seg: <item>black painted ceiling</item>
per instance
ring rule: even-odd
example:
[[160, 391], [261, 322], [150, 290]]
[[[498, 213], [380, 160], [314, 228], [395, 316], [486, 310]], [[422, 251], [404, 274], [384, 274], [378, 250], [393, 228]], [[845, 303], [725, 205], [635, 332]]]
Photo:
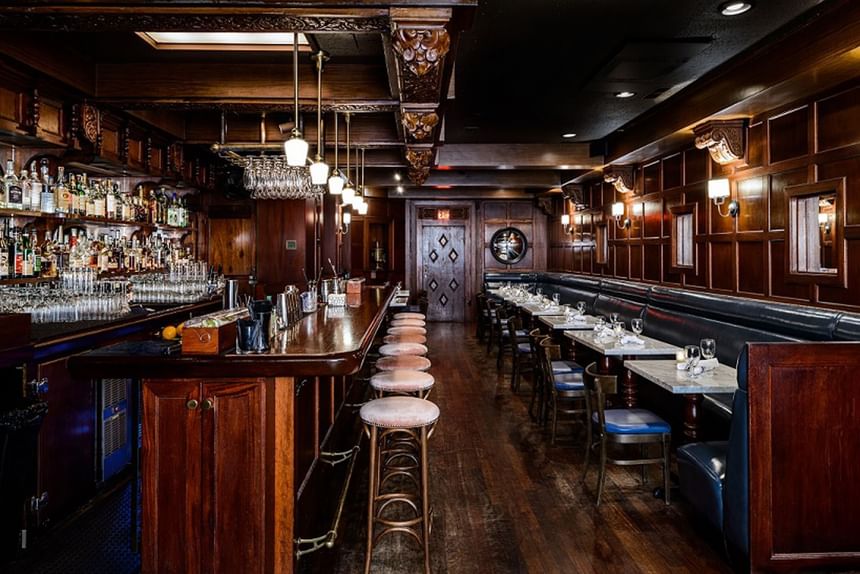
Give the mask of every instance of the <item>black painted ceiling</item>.
[[[449, 100], [445, 125], [445, 141], [449, 143], [497, 142], [508, 143], [591, 141], [605, 137], [698, 78], [778, 30], [782, 26], [820, 4], [822, 0], [758, 0], [751, 11], [729, 18], [719, 13], [719, 0], [482, 0], [471, 29], [462, 34], [456, 58], [454, 100]], [[625, 90], [635, 91], [637, 96], [621, 101], [613, 93]], [[577, 138], [563, 141], [561, 134], [575, 131]]]

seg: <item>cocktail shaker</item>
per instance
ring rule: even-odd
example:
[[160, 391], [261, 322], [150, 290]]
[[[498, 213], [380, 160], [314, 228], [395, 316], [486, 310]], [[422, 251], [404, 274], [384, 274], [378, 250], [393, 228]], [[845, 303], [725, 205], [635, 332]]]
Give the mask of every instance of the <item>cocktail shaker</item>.
[[232, 279], [227, 279], [223, 295], [223, 309], [232, 309], [238, 307], [239, 293], [239, 284], [238, 280]]

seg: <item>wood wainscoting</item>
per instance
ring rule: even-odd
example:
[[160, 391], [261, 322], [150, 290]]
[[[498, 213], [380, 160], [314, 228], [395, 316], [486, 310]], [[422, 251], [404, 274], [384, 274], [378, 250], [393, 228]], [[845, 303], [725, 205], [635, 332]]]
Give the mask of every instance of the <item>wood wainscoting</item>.
[[[747, 296], [855, 310], [860, 309], [860, 80], [751, 118], [744, 129], [747, 143], [746, 158], [724, 167], [712, 161], [707, 150], [685, 147], [635, 165], [635, 191], [631, 194], [621, 194], [600, 179], [583, 183], [584, 201], [590, 209], [570, 214], [577, 235], [565, 235], [559, 218], [565, 206], [559, 197], [549, 224], [549, 269], [598, 275]], [[848, 285], [802, 282], [785, 275], [786, 187], [835, 179], [844, 180], [844, 262]], [[671, 214], [674, 207], [696, 204], [694, 268], [680, 270], [671, 265]], [[741, 204], [738, 217], [722, 217], [708, 195], [708, 179], [726, 177], [730, 180], [732, 198]], [[597, 262], [589, 242], [599, 224], [607, 224], [610, 235], [608, 257], [604, 265]], [[609, 215], [612, 202], [623, 202], [632, 224], [627, 230], [619, 227]]]

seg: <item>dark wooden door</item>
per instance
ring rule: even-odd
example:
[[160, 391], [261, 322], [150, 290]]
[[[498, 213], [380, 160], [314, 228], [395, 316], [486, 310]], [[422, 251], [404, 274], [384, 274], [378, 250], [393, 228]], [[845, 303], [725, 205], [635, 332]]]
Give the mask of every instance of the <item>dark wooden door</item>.
[[428, 319], [435, 321], [464, 321], [465, 317], [466, 287], [465, 266], [466, 260], [465, 225], [437, 225], [423, 224], [420, 260], [422, 267], [422, 287], [428, 294]]
[[141, 548], [142, 574], [155, 573], [184, 573], [193, 574], [201, 572], [201, 536], [212, 531], [203, 527], [201, 511], [201, 446], [200, 383], [196, 381], [145, 381], [143, 386], [142, 481], [142, 527]]
[[36, 496], [45, 496], [46, 504], [38, 511], [37, 522], [45, 526], [53, 520], [67, 516], [95, 493], [95, 403], [94, 388], [92, 382], [73, 379], [69, 373], [66, 358], [38, 365], [38, 377], [48, 379], [48, 390], [45, 395], [48, 405], [48, 411], [40, 430], [39, 460], [38, 464], [39, 482]]
[[[263, 381], [204, 383], [200, 410], [203, 426], [202, 478], [202, 517], [201, 532], [212, 537], [204, 542], [202, 556], [202, 571], [227, 574], [238, 572], [265, 572], [266, 487], [265, 474], [265, 430], [266, 426], [265, 387]], [[236, 528], [241, 528], [242, 544], [236, 544]]]

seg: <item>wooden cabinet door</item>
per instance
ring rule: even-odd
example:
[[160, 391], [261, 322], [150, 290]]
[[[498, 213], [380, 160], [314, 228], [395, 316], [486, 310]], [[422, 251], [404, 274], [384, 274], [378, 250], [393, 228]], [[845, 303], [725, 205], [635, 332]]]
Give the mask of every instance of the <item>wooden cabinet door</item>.
[[[201, 531], [210, 538], [203, 543], [202, 571], [222, 574], [264, 572], [266, 564], [266, 423], [266, 389], [264, 381], [246, 381], [203, 384], [200, 417], [203, 425], [202, 462], [202, 520]], [[242, 544], [236, 544], [236, 536], [241, 532]]]
[[199, 381], [143, 381], [143, 441], [141, 454], [142, 474], [142, 574], [155, 573], [176, 573], [197, 574], [200, 570], [202, 541], [207, 534], [207, 529], [203, 528], [201, 503], [202, 421], [200, 403], [201, 385]]
[[38, 378], [47, 378], [48, 390], [45, 396], [48, 406], [48, 412], [40, 429], [38, 470], [39, 480], [37, 496], [43, 496], [46, 492], [46, 503], [38, 513], [38, 522], [44, 526], [52, 520], [67, 516], [91, 497], [95, 490], [95, 400], [93, 384], [89, 381], [75, 380], [69, 375], [66, 358], [38, 365]]

